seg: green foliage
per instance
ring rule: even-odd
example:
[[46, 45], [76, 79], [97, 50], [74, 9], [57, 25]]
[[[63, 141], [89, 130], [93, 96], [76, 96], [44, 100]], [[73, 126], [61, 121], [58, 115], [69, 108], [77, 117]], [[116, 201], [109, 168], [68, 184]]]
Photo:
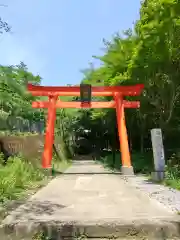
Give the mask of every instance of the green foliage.
[[57, 109], [56, 114], [56, 118], [55, 135], [56, 143], [59, 143], [55, 145], [57, 149], [61, 159], [64, 160], [72, 158], [72, 157], [74, 153], [73, 149], [74, 133], [74, 127], [73, 127], [75, 123], [76, 115], [74, 115], [74, 109], [71, 110], [73, 111], [61, 109]]
[[178, 179], [166, 179], [165, 182], [166, 185], [170, 187], [175, 189], [180, 190], [180, 180]]
[[33, 109], [31, 105], [32, 105], [32, 101], [36, 99], [29, 94], [26, 89], [26, 84], [30, 81], [34, 84], [40, 84], [41, 79], [40, 76], [33, 76], [32, 73], [28, 72], [27, 66], [22, 62], [16, 66], [0, 66], [0, 121], [0, 125], [1, 130], [9, 130], [11, 131], [15, 129], [19, 130], [21, 128], [28, 127], [29, 122], [38, 122], [44, 120], [44, 114], [42, 110], [38, 109]]
[[166, 175], [165, 184], [173, 188], [175, 188], [179, 190], [180, 190], [180, 151], [178, 150], [177, 152], [173, 153], [169, 160], [167, 165], [166, 168]]
[[168, 162], [167, 167], [167, 178], [170, 179], [180, 179], [180, 153], [179, 151], [177, 152], [172, 154], [172, 155]]
[[[126, 110], [126, 121], [128, 130], [130, 147], [134, 152], [138, 152], [138, 156], [132, 156], [132, 162], [137, 170], [145, 172], [152, 168], [152, 162], [152, 157], [146, 156], [146, 150], [151, 148], [150, 128], [161, 128], [163, 132], [165, 151], [168, 166], [175, 148], [179, 147], [180, 123], [180, 52], [179, 48], [180, 44], [180, 2], [176, 0], [145, 0], [141, 5], [140, 14], [140, 18], [135, 24], [133, 29], [129, 29], [121, 34], [117, 33], [112, 39], [108, 41], [104, 40], [104, 53], [100, 56], [93, 56], [101, 61], [101, 67], [95, 68], [91, 63], [89, 67], [83, 71], [84, 77], [81, 82], [98, 86], [128, 85], [132, 84], [143, 83], [145, 87], [143, 94], [138, 97], [128, 97], [129, 100], [141, 100], [141, 105], [140, 109], [132, 109]], [[95, 145], [96, 150], [101, 149], [118, 150], [119, 146], [117, 134], [115, 111], [112, 109], [93, 109], [82, 112], [78, 111], [74, 128], [76, 137], [83, 137], [89, 140], [89, 145]], [[173, 163], [168, 169], [168, 174], [175, 176], [179, 179], [179, 163]], [[112, 98], [106, 97], [98, 98], [92, 99], [109, 101]], [[112, 165], [111, 157], [107, 155], [107, 162]], [[84, 136], [83, 131], [86, 129], [91, 130]], [[176, 154], [175, 159], [179, 158]], [[151, 164], [148, 166], [147, 161]]]
[[[9, 200], [15, 200], [20, 198], [23, 196], [25, 196], [28, 189], [35, 189], [40, 186], [47, 178], [48, 177], [43, 170], [40, 164], [39, 165], [39, 160], [31, 162], [31, 161], [21, 156], [9, 157], [7, 162], [4, 166], [4, 157], [1, 153], [0, 158], [0, 203], [5, 203]], [[52, 176], [55, 174], [57, 170], [62, 172], [69, 166], [70, 162], [71, 161], [61, 161], [55, 157], [53, 157], [53, 165]], [[36, 162], [36, 164], [33, 163]]]
[[[147, 153], [141, 154], [137, 152], [133, 152], [135, 153], [132, 153], [132, 163], [134, 170], [135, 173], [139, 173], [148, 174], [150, 173], [153, 167], [152, 155], [151, 153]], [[117, 170], [120, 170], [122, 164], [121, 161], [121, 156], [120, 154], [116, 152], [115, 154], [111, 153], [107, 154], [99, 160], [106, 166], [106, 167]]]
[[0, 166], [0, 202], [3, 203], [8, 200], [12, 200], [16, 199], [20, 197], [24, 191], [34, 186], [37, 182], [41, 181], [45, 177], [41, 169], [37, 168], [37, 166], [33, 166], [32, 164], [21, 157], [10, 157], [6, 165]]

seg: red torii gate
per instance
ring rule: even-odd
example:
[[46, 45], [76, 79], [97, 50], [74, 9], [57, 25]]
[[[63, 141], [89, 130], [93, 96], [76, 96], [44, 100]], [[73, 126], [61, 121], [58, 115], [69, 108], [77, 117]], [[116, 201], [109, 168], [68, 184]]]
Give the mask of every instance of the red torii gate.
[[110, 86], [102, 87], [104, 86], [97, 87], [95, 86], [91, 88], [92, 94], [94, 96], [113, 96], [114, 101], [102, 102], [91, 102], [87, 103], [79, 102], [65, 102], [57, 99], [60, 96], [80, 96], [80, 86], [63, 86], [59, 87], [53, 86], [39, 86], [28, 84], [27, 88], [30, 93], [34, 96], [48, 96], [49, 100], [47, 101], [36, 101], [32, 103], [32, 108], [47, 108], [48, 110], [45, 138], [44, 149], [42, 163], [42, 167], [46, 169], [51, 168], [52, 154], [52, 150], [54, 139], [54, 131], [56, 115], [56, 108], [115, 108], [116, 112], [120, 145], [120, 149], [122, 162], [122, 170], [121, 168], [123, 174], [133, 174], [133, 168], [131, 164], [131, 161], [129, 149], [127, 132], [124, 113], [124, 108], [140, 108], [140, 101], [129, 101], [123, 100], [123, 96], [136, 96], [140, 95], [144, 87], [143, 83], [132, 86]]

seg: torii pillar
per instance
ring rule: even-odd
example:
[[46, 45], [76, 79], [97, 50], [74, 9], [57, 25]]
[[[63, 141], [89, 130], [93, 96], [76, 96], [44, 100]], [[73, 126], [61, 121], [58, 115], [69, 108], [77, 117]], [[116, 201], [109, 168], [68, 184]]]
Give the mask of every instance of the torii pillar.
[[133, 166], [132, 168], [131, 161], [130, 152], [129, 148], [127, 131], [126, 126], [124, 109], [123, 98], [120, 93], [116, 93], [114, 96], [114, 97], [116, 104], [116, 115], [117, 119], [118, 133], [120, 145], [121, 159], [122, 164], [121, 171], [123, 175], [133, 175], [134, 173]]

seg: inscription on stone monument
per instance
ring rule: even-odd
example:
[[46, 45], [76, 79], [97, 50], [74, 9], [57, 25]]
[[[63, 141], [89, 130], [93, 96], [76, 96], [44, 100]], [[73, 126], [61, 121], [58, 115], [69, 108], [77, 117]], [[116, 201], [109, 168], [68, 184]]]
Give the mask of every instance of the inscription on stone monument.
[[165, 168], [165, 161], [164, 150], [162, 138], [162, 133], [161, 129], [152, 129], [151, 132], [152, 145], [153, 149], [154, 165], [155, 171], [160, 172], [164, 172]]

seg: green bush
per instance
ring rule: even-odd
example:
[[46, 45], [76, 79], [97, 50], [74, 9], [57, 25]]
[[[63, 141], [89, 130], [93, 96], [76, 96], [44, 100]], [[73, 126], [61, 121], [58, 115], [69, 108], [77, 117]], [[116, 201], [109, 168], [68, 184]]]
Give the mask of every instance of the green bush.
[[170, 187], [175, 189], [180, 190], [180, 179], [171, 179], [167, 178], [166, 180], [165, 178], [165, 185], [169, 186]]
[[170, 158], [168, 159], [166, 169], [166, 177], [169, 179], [180, 179], [180, 151], [176, 151], [176, 152], [172, 154]]
[[23, 191], [31, 187], [33, 187], [33, 185], [39, 181], [40, 181], [45, 177], [42, 170], [34, 166], [29, 162], [28, 163], [25, 159], [18, 157], [10, 157], [6, 165], [5, 166], [1, 165], [0, 170], [0, 202], [2, 203], [6, 201], [7, 200], [12, 200], [18, 198]]
[[153, 161], [152, 152], [144, 152], [143, 154], [138, 152], [134, 152], [132, 155], [132, 164], [134, 168], [134, 172], [137, 173], [150, 173], [152, 171], [153, 167]]
[[121, 163], [121, 159], [119, 154], [117, 153], [114, 154], [114, 155], [111, 153], [107, 153], [109, 154], [105, 154], [107, 155], [100, 158], [100, 163], [101, 161], [104, 165], [104, 166], [109, 168], [114, 169], [120, 170], [122, 164]]
[[[142, 154], [137, 152], [133, 152], [131, 156], [132, 160], [132, 164], [134, 168], [134, 172], [137, 173], [150, 173], [153, 167], [152, 154], [153, 153], [149, 152]], [[112, 153], [110, 153], [105, 156], [100, 158], [100, 161], [107, 167], [115, 169], [120, 170], [120, 169], [122, 165], [121, 161], [121, 157], [120, 153], [115, 152], [114, 157]]]
[[170, 158], [169, 158], [167, 162], [166, 169], [165, 174], [166, 172], [165, 180], [165, 184], [173, 188], [180, 190], [180, 151], [176, 151], [176, 152], [172, 154]]
[[5, 162], [3, 153], [1, 151], [0, 154], [0, 168], [3, 164], [4, 165]]

